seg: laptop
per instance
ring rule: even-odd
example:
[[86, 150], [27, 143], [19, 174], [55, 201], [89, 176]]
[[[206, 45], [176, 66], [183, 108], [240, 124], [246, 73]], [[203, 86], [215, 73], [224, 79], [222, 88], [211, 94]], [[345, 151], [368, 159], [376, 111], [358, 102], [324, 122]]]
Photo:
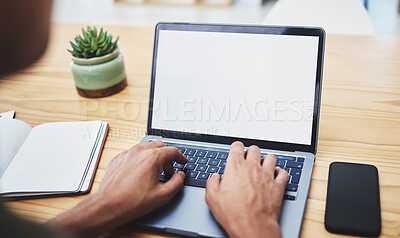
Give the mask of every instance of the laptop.
[[[254, 144], [261, 148], [262, 155], [275, 154], [278, 166], [285, 169], [290, 175], [286, 188], [279, 222], [283, 237], [299, 237], [311, 180], [311, 176], [317, 148], [317, 140], [321, 95], [321, 87], [325, 34], [322, 28], [279, 27], [246, 25], [195, 24], [189, 23], [158, 23], [155, 29], [155, 35], [147, 130], [147, 135], [140, 143], [146, 143], [153, 140], [161, 140], [168, 146], [176, 146], [190, 161], [185, 165], [174, 163], [174, 171], [182, 170], [186, 171], [185, 186], [169, 203], [135, 222], [138, 225], [184, 236], [227, 237], [225, 231], [215, 220], [205, 201], [205, 185], [211, 174], [216, 173], [223, 175], [231, 142], [240, 141], [247, 147]], [[168, 176], [160, 170], [160, 182], [168, 181]]]

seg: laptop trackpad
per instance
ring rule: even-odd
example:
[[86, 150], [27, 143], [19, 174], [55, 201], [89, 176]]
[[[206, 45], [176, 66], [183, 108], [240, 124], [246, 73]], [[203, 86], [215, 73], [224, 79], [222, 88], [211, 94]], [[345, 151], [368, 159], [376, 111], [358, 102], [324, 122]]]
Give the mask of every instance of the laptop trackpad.
[[137, 220], [135, 223], [149, 227], [162, 229], [168, 232], [189, 236], [205, 236], [222, 237], [227, 236], [220, 225], [216, 221], [213, 216], [205, 201], [205, 189], [201, 188], [185, 186], [167, 205], [163, 206], [144, 217]]

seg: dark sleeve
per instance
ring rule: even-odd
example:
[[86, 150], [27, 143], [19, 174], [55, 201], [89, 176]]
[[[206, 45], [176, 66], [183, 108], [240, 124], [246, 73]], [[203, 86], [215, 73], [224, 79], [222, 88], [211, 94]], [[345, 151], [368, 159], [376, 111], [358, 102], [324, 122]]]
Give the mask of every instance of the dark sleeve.
[[51, 238], [67, 238], [67, 236], [53, 229], [44, 226], [21, 218], [17, 216], [11, 212], [0, 202], [0, 237], [24, 238], [28, 237], [35, 238], [44, 238], [42, 237]]

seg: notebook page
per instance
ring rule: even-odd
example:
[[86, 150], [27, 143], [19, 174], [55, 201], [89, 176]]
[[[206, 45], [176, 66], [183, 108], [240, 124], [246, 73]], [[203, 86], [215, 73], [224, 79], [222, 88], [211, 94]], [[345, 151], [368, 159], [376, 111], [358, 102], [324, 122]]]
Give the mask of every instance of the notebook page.
[[100, 120], [91, 122], [65, 122], [47, 123], [33, 128], [31, 132], [0, 180], [0, 193], [25, 192], [72, 192], [78, 190], [84, 173], [88, 165], [89, 159], [101, 124]]
[[30, 125], [22, 121], [8, 118], [0, 118], [0, 179], [3, 174], [16, 154], [28, 135], [32, 129]]

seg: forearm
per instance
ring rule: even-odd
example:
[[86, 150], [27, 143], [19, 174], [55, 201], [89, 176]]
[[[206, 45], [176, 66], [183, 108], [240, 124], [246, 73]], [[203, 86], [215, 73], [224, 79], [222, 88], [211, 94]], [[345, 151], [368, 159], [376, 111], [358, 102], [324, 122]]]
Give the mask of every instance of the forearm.
[[86, 198], [73, 208], [49, 221], [46, 225], [54, 227], [71, 235], [78, 237], [95, 237], [113, 229], [120, 225], [122, 221], [118, 220], [118, 216], [109, 203], [96, 194], [95, 194], [87, 198]]

